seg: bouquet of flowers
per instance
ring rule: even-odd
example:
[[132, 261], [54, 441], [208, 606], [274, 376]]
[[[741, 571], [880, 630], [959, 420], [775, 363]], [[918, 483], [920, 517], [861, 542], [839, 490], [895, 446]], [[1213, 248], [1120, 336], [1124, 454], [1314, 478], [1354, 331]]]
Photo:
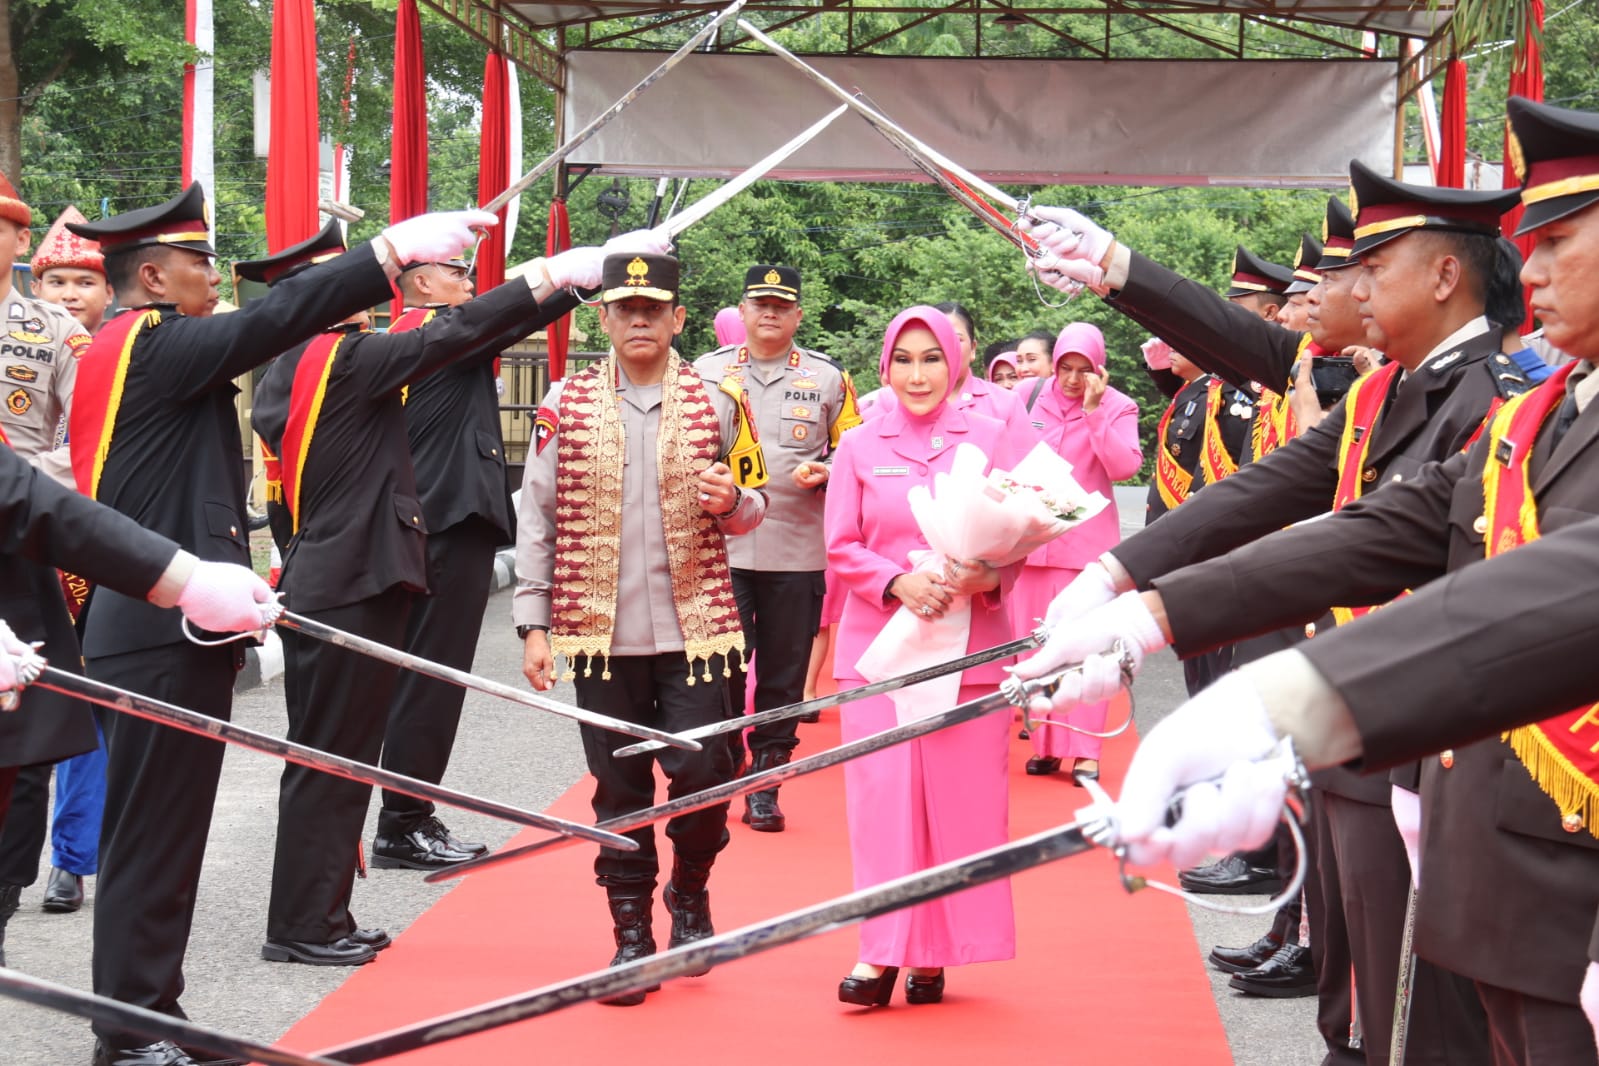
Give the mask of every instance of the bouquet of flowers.
[[[911, 553], [915, 570], [942, 572], [948, 563], [977, 559], [997, 568], [1012, 565], [1104, 509], [1110, 503], [1101, 493], [1084, 491], [1072, 475], [1071, 464], [1042, 442], [1011, 470], [983, 472], [988, 460], [981, 450], [966, 443], [958, 446], [950, 473], [935, 474], [932, 489], [917, 485], [907, 493], [911, 511], [931, 551]], [[901, 607], [857, 662], [857, 671], [870, 682], [946, 662], [965, 654], [970, 634], [970, 598], [958, 596], [942, 617], [927, 619]], [[962, 675], [955, 673], [891, 693], [902, 723], [953, 706]]]

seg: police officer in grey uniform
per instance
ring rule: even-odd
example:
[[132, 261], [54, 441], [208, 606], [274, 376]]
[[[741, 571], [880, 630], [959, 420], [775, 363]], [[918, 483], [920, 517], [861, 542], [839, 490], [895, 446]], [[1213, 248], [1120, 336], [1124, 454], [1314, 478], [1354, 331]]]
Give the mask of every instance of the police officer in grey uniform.
[[63, 425], [70, 406], [78, 356], [91, 339], [81, 324], [63, 309], [19, 292], [11, 282], [15, 259], [26, 252], [30, 241], [31, 210], [4, 176], [0, 174], [0, 315], [4, 322], [4, 336], [0, 336], [0, 423], [13, 449], [64, 486], [75, 487]]
[[[756, 652], [754, 707], [757, 712], [801, 701], [807, 667], [826, 589], [823, 512], [830, 454], [842, 433], [860, 423], [849, 374], [826, 355], [796, 347], [792, 341], [802, 320], [800, 272], [789, 266], [759, 264], [748, 269], [738, 310], [748, 333], [745, 343], [725, 346], [700, 357], [694, 365], [709, 382], [732, 379], [742, 385], [754, 414], [769, 466], [769, 511], [759, 529], [727, 539], [734, 588], [748, 649]], [[797, 719], [791, 718], [752, 730], [748, 743], [756, 771], [787, 763], [798, 744]], [[787, 824], [774, 788], [747, 796], [743, 822], [760, 832], [781, 832]], [[743, 712], [747, 672], [736, 670], [731, 694], [735, 714]]]

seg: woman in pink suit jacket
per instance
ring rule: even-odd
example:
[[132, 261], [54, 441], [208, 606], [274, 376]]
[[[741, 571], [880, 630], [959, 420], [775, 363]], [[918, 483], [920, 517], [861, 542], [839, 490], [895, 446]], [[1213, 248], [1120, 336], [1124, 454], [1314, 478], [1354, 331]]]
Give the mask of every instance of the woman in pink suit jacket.
[[[1001, 422], [948, 403], [961, 354], [948, 318], [925, 305], [904, 311], [888, 326], [880, 368], [897, 401], [879, 417], [843, 437], [833, 461], [825, 513], [829, 567], [847, 593], [836, 643], [835, 674], [841, 690], [864, 684], [854, 664], [901, 604], [928, 617], [940, 617], [956, 595], [971, 595], [972, 615], [969, 649], [982, 649], [1010, 639], [1010, 623], [1000, 599], [1018, 567], [997, 570], [974, 560], [953, 565], [942, 574], [912, 573], [909, 553], [928, 547], [909, 511], [907, 491], [950, 469], [957, 445], [968, 442], [985, 451], [992, 465], [1011, 466], [1013, 449]], [[855, 887], [866, 887], [1002, 843], [1007, 839], [1007, 762], [1009, 714], [994, 714], [851, 761], [844, 768]], [[909, 967], [905, 998], [914, 1004], [940, 1001], [945, 966], [1013, 958], [1014, 926], [1009, 883], [994, 883], [868, 921], [861, 926], [859, 964], [838, 990], [841, 1001], [862, 1005], [887, 1004], [900, 967]], [[840, 717], [845, 742], [896, 726], [895, 705], [884, 696], [845, 705]], [[958, 697], [963, 702], [991, 692], [1005, 677], [1000, 661], [964, 673]]]
[[[1112, 483], [1136, 475], [1142, 466], [1137, 406], [1128, 396], [1108, 386], [1104, 338], [1096, 326], [1079, 322], [1064, 327], [1053, 348], [1054, 380], [1044, 388], [1030, 415], [1043, 440], [1071, 463], [1075, 479], [1088, 491], [1098, 491], [1112, 502], [1100, 513], [1029, 556], [1009, 603], [1016, 633], [1031, 632], [1040, 622], [1054, 596], [1088, 564], [1120, 541], [1120, 525]], [[1073, 774], [1097, 778], [1102, 741], [1060, 727], [1041, 725], [1030, 734], [1035, 754], [1026, 765], [1028, 775], [1054, 774], [1064, 757], [1074, 759]], [[1045, 719], [1065, 720], [1083, 729], [1103, 732], [1109, 704], [1080, 705], [1066, 715], [1046, 714]]]

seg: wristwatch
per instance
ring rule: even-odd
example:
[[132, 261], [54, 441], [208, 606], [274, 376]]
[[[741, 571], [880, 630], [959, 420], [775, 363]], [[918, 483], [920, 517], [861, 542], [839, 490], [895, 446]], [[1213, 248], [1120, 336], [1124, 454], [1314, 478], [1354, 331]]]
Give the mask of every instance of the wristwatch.
[[531, 624], [523, 624], [515, 627], [518, 638], [525, 640], [530, 633], [536, 630], [539, 631], [548, 632], [549, 626], [545, 625]]

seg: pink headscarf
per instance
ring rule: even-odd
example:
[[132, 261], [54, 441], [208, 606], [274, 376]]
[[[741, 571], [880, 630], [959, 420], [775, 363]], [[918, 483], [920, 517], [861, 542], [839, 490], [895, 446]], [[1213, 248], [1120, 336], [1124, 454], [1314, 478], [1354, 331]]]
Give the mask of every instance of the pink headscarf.
[[940, 400], [940, 408], [954, 389], [963, 355], [958, 338], [947, 315], [930, 306], [917, 305], [900, 312], [890, 323], [886, 330], [879, 368], [881, 380], [888, 381], [893, 349], [900, 335], [907, 329], [918, 325], [927, 328], [934, 336], [945, 355], [949, 370], [945, 394]]
[[747, 337], [746, 330], [737, 307], [726, 307], [717, 312], [714, 322], [714, 330], [718, 346], [724, 346], [744, 343]]
[[993, 382], [996, 367], [1002, 363], [1010, 366], [1014, 372], [1017, 368], [1017, 351], [1004, 351], [995, 356], [991, 361], [986, 374], [987, 380]]
[[1096, 373], [1103, 372], [1106, 360], [1104, 337], [1099, 328], [1091, 324], [1083, 322], [1072, 322], [1064, 328], [1057, 339], [1053, 349], [1052, 370], [1057, 370], [1062, 359], [1069, 354], [1078, 354], [1088, 359]]

